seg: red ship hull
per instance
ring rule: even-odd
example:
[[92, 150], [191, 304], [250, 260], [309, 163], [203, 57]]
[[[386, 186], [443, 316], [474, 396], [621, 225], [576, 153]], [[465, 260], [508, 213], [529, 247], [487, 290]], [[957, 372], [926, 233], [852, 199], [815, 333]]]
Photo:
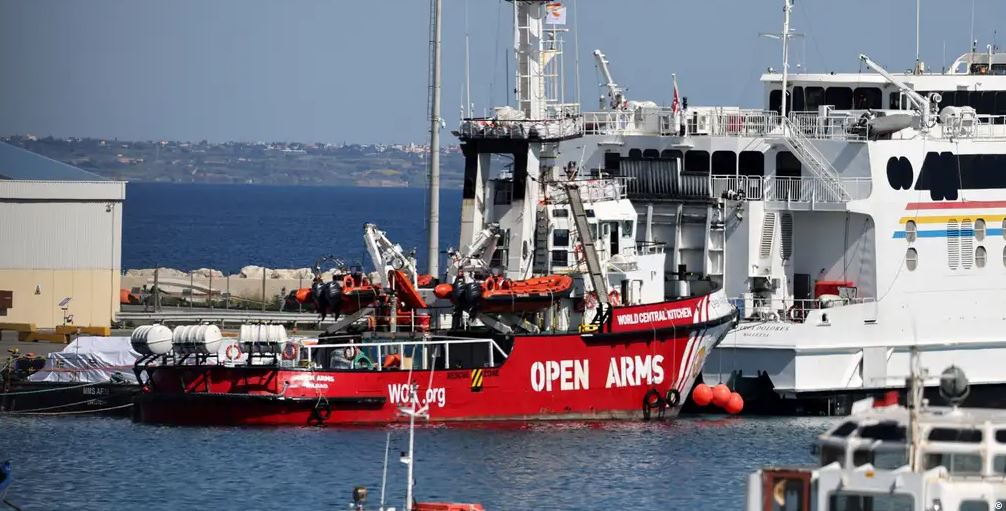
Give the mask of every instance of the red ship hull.
[[490, 367], [438, 368], [434, 370], [376, 369], [315, 370], [271, 365], [174, 365], [146, 366], [149, 376], [146, 390], [137, 397], [137, 418], [142, 422], [187, 425], [301, 425], [380, 424], [405, 421], [398, 408], [409, 403], [410, 383], [417, 385], [418, 404], [429, 406], [430, 421], [630, 419], [651, 416], [675, 416], [701, 370], [706, 354], [727, 334], [736, 313], [719, 294], [707, 296], [657, 304], [615, 308], [596, 333], [516, 336], [507, 357]]

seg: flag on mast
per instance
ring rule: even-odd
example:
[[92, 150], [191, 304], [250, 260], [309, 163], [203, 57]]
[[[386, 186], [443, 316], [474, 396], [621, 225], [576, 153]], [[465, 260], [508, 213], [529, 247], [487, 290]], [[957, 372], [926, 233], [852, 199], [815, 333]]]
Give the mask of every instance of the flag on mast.
[[671, 108], [672, 114], [677, 113], [680, 109], [680, 99], [678, 85], [676, 79], [676, 75], [672, 73], [673, 85], [673, 98]]
[[566, 25], [566, 7], [560, 2], [551, 2], [546, 5], [546, 19], [545, 23], [551, 25]]

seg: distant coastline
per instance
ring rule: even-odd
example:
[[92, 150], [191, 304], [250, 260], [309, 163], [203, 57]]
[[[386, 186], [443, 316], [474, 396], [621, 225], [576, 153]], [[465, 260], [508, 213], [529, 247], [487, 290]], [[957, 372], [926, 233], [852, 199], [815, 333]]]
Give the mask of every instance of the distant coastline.
[[[421, 188], [426, 186], [428, 146], [413, 144], [332, 144], [285, 142], [228, 142], [222, 143], [170, 141], [127, 141], [115, 139], [38, 137], [33, 135], [14, 135], [1, 139], [5, 142], [81, 168], [107, 178], [150, 183], [251, 184], [316, 186], [350, 186], [380, 188]], [[463, 158], [456, 145], [441, 149], [441, 186], [446, 189], [460, 188], [463, 180]]]

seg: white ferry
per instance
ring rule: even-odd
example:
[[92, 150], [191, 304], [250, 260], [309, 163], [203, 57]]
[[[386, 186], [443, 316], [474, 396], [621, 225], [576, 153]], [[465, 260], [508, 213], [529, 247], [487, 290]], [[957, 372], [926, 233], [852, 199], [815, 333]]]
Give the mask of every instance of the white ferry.
[[[908, 347], [917, 345], [930, 372], [956, 363], [971, 375], [976, 406], [1006, 406], [1001, 391], [1006, 375], [994, 361], [1006, 359], [1006, 345], [999, 334], [1005, 316], [996, 304], [1006, 296], [1006, 175], [998, 168], [1006, 164], [1006, 53], [972, 48], [944, 72], [928, 72], [920, 61], [908, 72], [890, 73], [864, 55], [849, 54], [849, 68], [861, 63], [865, 72], [821, 74], [774, 72], [763, 75], [764, 109], [689, 106], [676, 92], [672, 106], [630, 100], [614, 79], [605, 54], [595, 51], [607, 95], [599, 112], [582, 112], [579, 104], [564, 101], [562, 25], [526, 22], [549, 14], [546, 2], [514, 1], [517, 108], [501, 107], [489, 118], [466, 118], [458, 131], [466, 157], [461, 245], [469, 245], [488, 222], [498, 223], [503, 234], [494, 262], [514, 278], [559, 271], [577, 260], [576, 241], [570, 237], [568, 212], [547, 202], [547, 183], [556, 166], [583, 179], [620, 179], [636, 216], [612, 210], [594, 211], [597, 246], [611, 258], [608, 267], [617, 267], [618, 255], [667, 248], [662, 275], [669, 298], [724, 289], [740, 310], [743, 320], [712, 353], [702, 372], [706, 384], [726, 383], [744, 396], [747, 412], [845, 414], [854, 400], [900, 386], [908, 370]], [[784, 61], [788, 61], [792, 0], [785, 0]], [[491, 153], [506, 153], [508, 172], [493, 171]], [[549, 141], [539, 150], [513, 149], [526, 139]], [[633, 277], [612, 283], [631, 292]]]

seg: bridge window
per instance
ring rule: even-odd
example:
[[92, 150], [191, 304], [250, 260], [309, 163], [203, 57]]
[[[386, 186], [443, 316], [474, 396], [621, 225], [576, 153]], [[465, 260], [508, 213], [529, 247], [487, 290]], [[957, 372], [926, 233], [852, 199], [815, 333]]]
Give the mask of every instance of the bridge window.
[[710, 170], [710, 154], [706, 151], [687, 151], [685, 154], [685, 159], [684, 170], [687, 172], [698, 172], [708, 174]]
[[731, 151], [715, 151], [712, 156], [712, 175], [727, 175], [732, 176], [737, 174], [737, 154]]
[[804, 92], [805, 96], [805, 107], [807, 111], [817, 111], [820, 106], [826, 104], [825, 95], [825, 89], [822, 87], [806, 87]]
[[830, 445], [822, 445], [820, 452], [820, 465], [825, 466], [834, 462], [838, 462], [839, 464], [844, 466], [844, 461], [845, 453], [844, 448]]
[[928, 470], [938, 466], [942, 466], [946, 468], [951, 475], [977, 475], [981, 473], [982, 461], [980, 454], [952, 453], [934, 453], [930, 452], [925, 454], [924, 459], [924, 469]]
[[570, 212], [566, 209], [561, 207], [559, 208], [554, 209], [552, 214], [554, 218], [568, 218]]
[[972, 443], [981, 443], [982, 439], [982, 430], [950, 428], [933, 428], [928, 435], [928, 441]]
[[854, 109], [883, 109], [882, 98], [882, 93], [880, 89], [875, 87], [861, 87], [855, 89], [853, 97]]
[[858, 449], [853, 454], [853, 460], [854, 466], [861, 466], [868, 463], [879, 469], [892, 470], [908, 464], [908, 453], [906, 448], [902, 447], [897, 448], [883, 449]]
[[509, 205], [512, 201], [512, 181], [506, 180], [508, 181], [497, 181], [495, 186], [494, 195], [494, 205]]
[[911, 511], [915, 509], [913, 496], [906, 494], [858, 494], [842, 491], [830, 493], [828, 509], [832, 511], [882, 510], [889, 511]]
[[906, 253], [905, 262], [906, 262], [906, 266], [909, 271], [913, 271], [917, 268], [918, 260], [918, 256], [916, 248], [909, 248]]
[[765, 154], [759, 151], [742, 151], [739, 156], [739, 174], [749, 176], [764, 176], [765, 172]]
[[1006, 455], [998, 455], [993, 458], [993, 466], [992, 468], [993, 472], [1000, 474], [1006, 474]]
[[825, 96], [825, 104], [834, 106], [838, 110], [850, 110], [853, 106], [853, 92], [851, 88], [845, 87], [830, 87], [826, 89]]
[[801, 175], [802, 166], [799, 160], [791, 153], [787, 151], [781, 151], [776, 154], [776, 177], [800, 177]]

